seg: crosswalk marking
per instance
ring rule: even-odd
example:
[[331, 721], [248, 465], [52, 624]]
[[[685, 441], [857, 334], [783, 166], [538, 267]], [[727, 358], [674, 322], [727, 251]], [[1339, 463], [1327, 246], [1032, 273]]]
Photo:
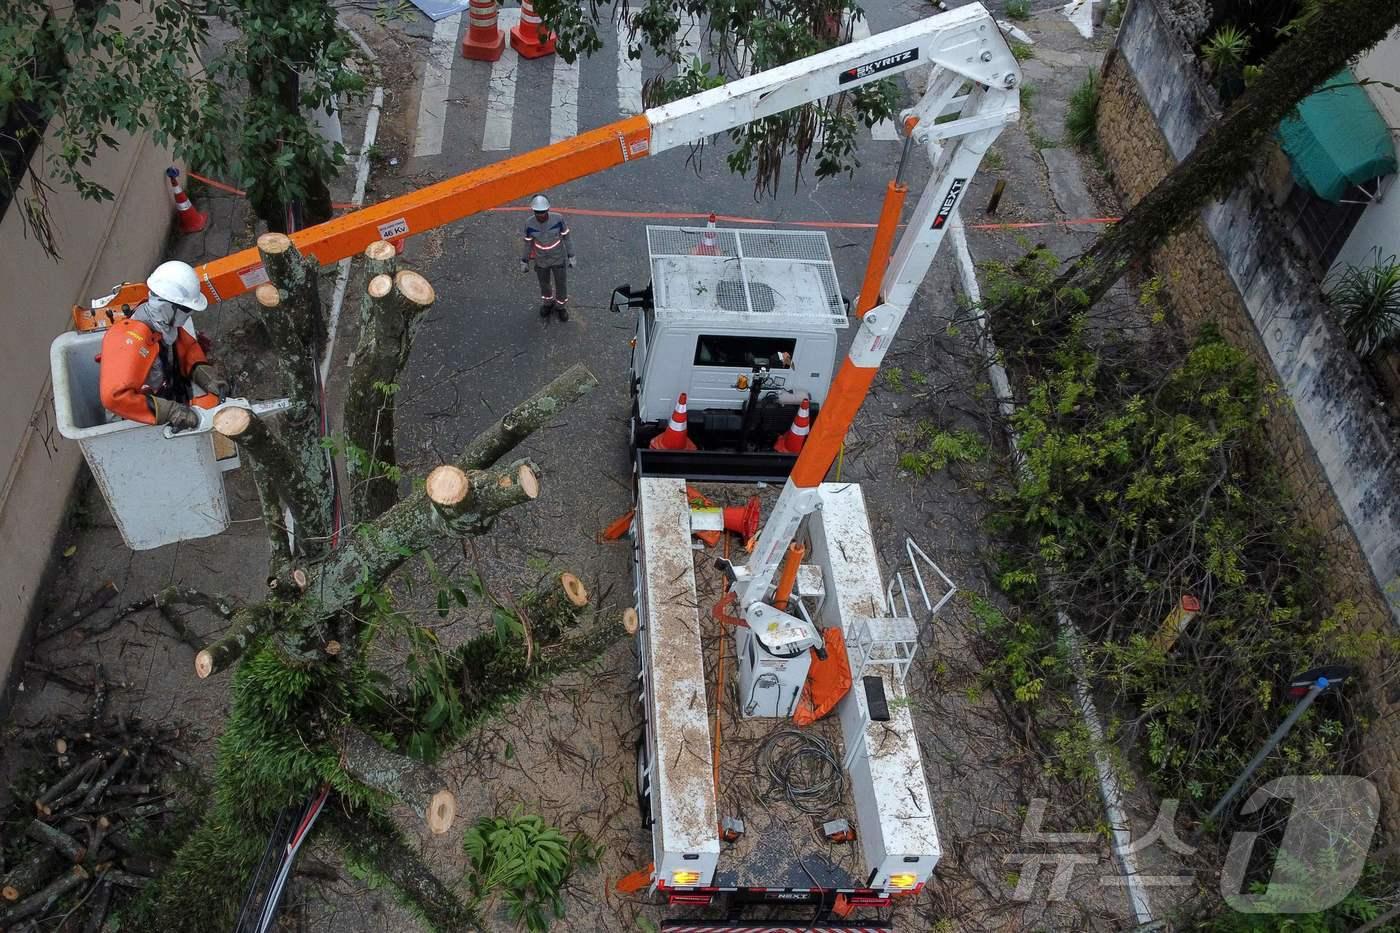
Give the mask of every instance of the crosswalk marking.
[[[413, 150], [414, 156], [434, 156], [442, 154], [453, 68], [457, 66], [461, 14], [436, 22], [423, 76]], [[482, 66], [465, 60], [462, 67], [471, 70], [468, 78], [458, 77], [460, 91], [480, 101], [481, 82], [487, 83], [480, 149], [486, 152], [509, 152], [514, 142], [513, 123], [521, 58], [507, 45], [500, 60], [490, 65], [488, 79]], [[582, 94], [583, 82], [607, 81], [595, 66], [585, 68], [581, 59], [570, 65], [556, 55], [552, 68], [541, 73], [533, 68], [527, 72], [535, 80], [552, 80], [550, 90], [549, 141], [555, 143], [578, 135], [581, 104], [588, 104], [584, 121], [600, 119], [594, 111], [606, 98]], [[628, 54], [628, 23], [625, 16], [617, 23], [616, 99], [618, 112], [625, 117], [643, 112], [643, 59], [631, 59]], [[674, 55], [686, 58], [683, 68], [720, 52], [714, 47], [705, 56], [706, 34], [704, 17], [685, 15], [675, 40]], [[894, 121], [882, 121], [870, 130], [874, 140], [897, 141], [900, 137]], [[742, 72], [752, 71], [752, 50], [741, 45], [734, 49], [732, 65]], [[506, 33], [519, 22], [519, 8], [499, 10], [498, 25]], [[868, 22], [848, 21], [853, 40], [870, 36]], [[538, 113], [532, 123], [542, 122]], [[820, 134], [814, 144], [821, 147]], [[463, 88], [464, 80], [472, 86]]]
[[[899, 135], [895, 123], [890, 120], [882, 120], [874, 125], [871, 129], [872, 139], [879, 141], [898, 141]], [[851, 33], [852, 41], [858, 41], [871, 37], [871, 31], [867, 17], [862, 16], [851, 21]]]
[[[493, 63], [489, 82], [481, 149], [485, 151], [501, 151], [510, 150], [515, 96], [516, 79], [519, 63], [516, 51], [507, 43], [501, 58]], [[499, 27], [506, 33], [518, 22], [520, 11], [516, 9], [501, 9], [498, 16]]]
[[617, 84], [618, 110], [623, 115], [634, 115], [642, 112], [642, 64], [640, 59], [628, 58], [628, 33], [627, 16], [623, 16], [617, 26], [618, 36]]
[[579, 62], [577, 58], [573, 64], [566, 62], [563, 57], [556, 54], [551, 97], [551, 144], [578, 135], [578, 96], [580, 73]]
[[420, 93], [420, 102], [413, 153], [414, 157], [438, 155], [442, 152], [444, 129], [451, 76], [461, 18], [461, 12], [436, 22], [434, 28]]

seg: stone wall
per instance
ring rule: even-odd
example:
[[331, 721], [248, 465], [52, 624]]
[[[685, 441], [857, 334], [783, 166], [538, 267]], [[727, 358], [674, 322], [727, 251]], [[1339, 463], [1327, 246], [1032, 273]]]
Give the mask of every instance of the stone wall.
[[[1359, 363], [1325, 315], [1316, 281], [1275, 208], [1278, 172], [1275, 154], [1263, 153], [1252, 182], [1202, 211], [1201, 218], [1153, 254], [1153, 268], [1163, 277], [1171, 305], [1185, 329], [1212, 321], [1231, 342], [1250, 352], [1291, 403], [1276, 407], [1269, 432], [1276, 457], [1304, 518], [1323, 535], [1330, 546], [1332, 599], [1354, 602], [1359, 611], [1358, 626], [1391, 633], [1400, 614], [1400, 476], [1395, 429], [1361, 373]], [[1116, 185], [1128, 204], [1135, 202], [1191, 150], [1217, 109], [1212, 91], [1200, 80], [1189, 52], [1165, 25], [1157, 0], [1133, 0], [1106, 66], [1098, 119], [1099, 139]], [[1400, 697], [1390, 659], [1377, 659], [1366, 673], [1367, 699], [1380, 714], [1367, 736], [1363, 765], [1381, 789], [1388, 830], [1400, 833]]]

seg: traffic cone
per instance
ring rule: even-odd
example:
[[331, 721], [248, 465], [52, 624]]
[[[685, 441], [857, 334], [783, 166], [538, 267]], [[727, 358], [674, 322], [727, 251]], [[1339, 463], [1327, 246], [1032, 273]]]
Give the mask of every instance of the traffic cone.
[[492, 62], [499, 60], [503, 53], [505, 38], [498, 26], [498, 6], [496, 0], [470, 0], [468, 32], [462, 43], [462, 55], [464, 59]]
[[179, 169], [172, 166], [166, 172], [172, 192], [177, 213], [176, 217], [180, 232], [184, 234], [199, 232], [206, 228], [208, 218], [207, 214], [199, 212], [194, 206], [184, 192], [178, 181]]
[[723, 519], [725, 530], [737, 534], [746, 542], [757, 534], [761, 521], [761, 509], [759, 497], [755, 495], [750, 497], [746, 504], [742, 506], [725, 507], [723, 511]]
[[720, 250], [717, 237], [716, 220], [716, 214], [710, 213], [708, 220], [707, 227], [703, 234], [700, 242], [692, 251], [692, 255], [720, 255]]
[[792, 454], [798, 454], [802, 449], [810, 429], [810, 407], [809, 400], [804, 398], [788, 431], [781, 436], [774, 445], [774, 450], [781, 453]]
[[556, 48], [556, 38], [553, 34], [541, 35], [540, 27], [541, 21], [530, 0], [521, 0], [521, 9], [520, 22], [510, 30], [510, 45], [523, 57], [529, 59], [539, 58], [554, 53]]
[[683, 392], [679, 396], [665, 431], [650, 441], [649, 448], [653, 450], [698, 450], [697, 446], [689, 439], [687, 431], [687, 394]]

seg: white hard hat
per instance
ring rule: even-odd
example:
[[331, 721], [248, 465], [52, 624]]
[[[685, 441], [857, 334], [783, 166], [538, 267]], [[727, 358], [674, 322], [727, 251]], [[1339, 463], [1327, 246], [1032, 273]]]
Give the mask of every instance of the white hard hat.
[[547, 197], [543, 195], [538, 195], [532, 198], [529, 205], [532, 211], [539, 212], [548, 212], [550, 209], [550, 203]]
[[172, 304], [194, 311], [203, 310], [207, 305], [207, 299], [202, 293], [197, 275], [191, 265], [180, 261], [168, 261], [158, 266], [148, 277], [146, 284], [151, 294]]

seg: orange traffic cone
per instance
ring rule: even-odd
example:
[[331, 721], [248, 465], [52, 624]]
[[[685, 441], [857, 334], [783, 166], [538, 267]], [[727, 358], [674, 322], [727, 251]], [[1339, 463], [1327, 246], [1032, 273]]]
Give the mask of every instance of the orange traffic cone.
[[701, 241], [692, 251], [692, 255], [719, 255], [720, 251], [718, 243], [716, 224], [716, 215], [711, 213], [708, 220], [707, 227], [702, 236]]
[[746, 542], [758, 533], [761, 520], [761, 509], [759, 497], [755, 495], [750, 497], [746, 504], [742, 506], [724, 507], [723, 512], [723, 522], [726, 530], [739, 535]]
[[197, 211], [178, 183], [179, 169], [172, 166], [165, 171], [171, 187], [177, 213], [176, 217], [180, 232], [186, 234], [202, 231], [207, 226], [208, 215]]
[[463, 41], [461, 51], [464, 59], [493, 62], [500, 59], [503, 53], [505, 38], [498, 26], [498, 5], [496, 0], [470, 0], [469, 11], [469, 30]]
[[649, 448], [655, 450], [697, 450], [697, 446], [689, 439], [687, 431], [687, 394], [683, 392], [679, 396], [665, 431], [650, 441]]
[[522, 57], [530, 59], [538, 58], [554, 53], [556, 48], [556, 37], [552, 34], [541, 35], [540, 27], [541, 21], [533, 6], [532, 0], [521, 0], [521, 9], [520, 22], [510, 30], [510, 44]]
[[810, 431], [810, 407], [809, 400], [804, 397], [792, 424], [788, 431], [778, 439], [774, 446], [775, 451], [788, 454], [798, 454], [803, 448], [806, 438]]

